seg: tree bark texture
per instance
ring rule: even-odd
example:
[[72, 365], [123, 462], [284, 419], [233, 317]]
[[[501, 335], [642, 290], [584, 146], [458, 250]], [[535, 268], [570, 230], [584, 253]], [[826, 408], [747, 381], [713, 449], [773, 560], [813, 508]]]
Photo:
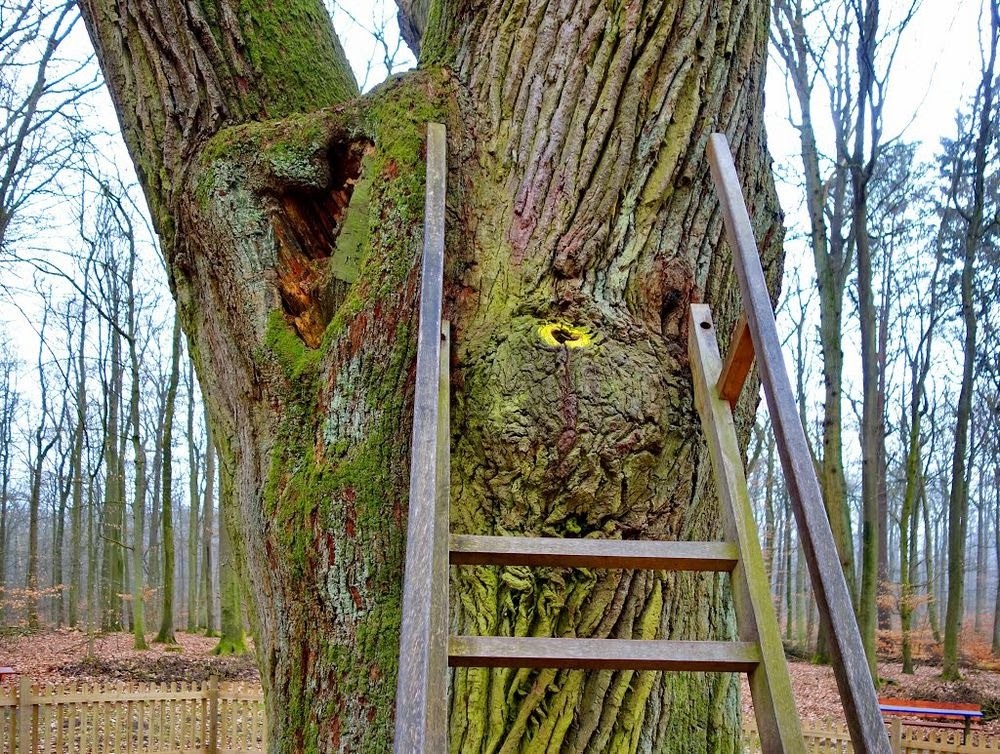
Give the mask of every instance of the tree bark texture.
[[[224, 480], [220, 483], [219, 529], [220, 615], [219, 642], [213, 650], [213, 654], [223, 656], [244, 654], [247, 650], [245, 636], [241, 595], [246, 592], [239, 575], [239, 566], [236, 561], [232, 530], [234, 518], [232, 504], [226, 505], [226, 501], [232, 501], [232, 485]], [[213, 446], [210, 437], [207, 447], [211, 450]]]
[[[441, 121], [450, 129], [446, 315], [454, 323], [452, 525], [454, 532], [681, 539], [716, 539], [719, 519], [708, 460], [692, 401], [684, 331], [690, 301], [709, 300], [722, 329], [735, 321], [737, 294], [703, 151], [710, 131], [726, 131], [734, 148], [774, 282], [781, 230], [763, 140], [761, 105], [768, 4], [762, 0], [522, 3], [403, 3], [404, 26], [421, 31], [422, 68], [359, 98], [320, 2], [83, 0], [81, 4], [146, 189], [207, 404], [224, 479], [232, 479], [239, 552], [255, 609], [252, 618], [266, 694], [272, 751], [388, 751], [392, 735], [423, 194], [424, 124]], [[453, 676], [452, 751], [735, 751], [738, 745], [736, 678], [728, 676], [463, 670]], [[733, 634], [727, 585], [717, 577], [638, 573], [476, 568], [455, 572], [451, 618], [458, 632], [694, 639]], [[752, 395], [740, 411], [741, 429], [748, 435]]]

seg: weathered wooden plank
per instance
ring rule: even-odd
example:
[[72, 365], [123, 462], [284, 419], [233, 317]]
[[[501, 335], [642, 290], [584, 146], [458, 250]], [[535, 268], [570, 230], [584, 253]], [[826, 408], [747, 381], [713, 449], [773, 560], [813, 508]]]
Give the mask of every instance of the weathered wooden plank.
[[745, 314], [741, 314], [737, 321], [730, 339], [730, 344], [718, 382], [718, 390], [720, 397], [734, 407], [741, 393], [754, 360], [754, 350], [752, 338], [748, 327]]
[[451, 535], [450, 556], [452, 565], [496, 565], [592, 568], [618, 568], [678, 571], [682, 570], [728, 572], [733, 570], [739, 557], [735, 544], [724, 542], [690, 542], [634, 540], [582, 539]]
[[[442, 569], [436, 558], [443, 558], [447, 569], [447, 518], [439, 520], [437, 513], [440, 482], [440, 384], [446, 173], [446, 133], [443, 124], [428, 124], [424, 240], [411, 455], [411, 468], [397, 696], [395, 754], [420, 754], [446, 751], [446, 709], [440, 700], [447, 687], [447, 604], [441, 606], [434, 584]], [[444, 538], [437, 530], [444, 526]]]
[[754, 644], [743, 642], [557, 638], [452, 636], [449, 642], [449, 663], [457, 667], [510, 667], [633, 670], [749, 672], [760, 660], [759, 648]]
[[737, 544], [742, 559], [732, 574], [733, 598], [740, 638], [744, 641], [759, 643], [762, 661], [748, 677], [761, 739], [768, 752], [804, 752], [803, 740], [764, 565], [754, 520], [741, 454], [730, 405], [720, 397], [717, 387], [722, 366], [709, 306], [695, 303], [690, 310], [689, 335], [689, 352], [696, 403], [702, 422], [714, 470], [723, 524], [728, 538]]
[[752, 228], [730, 151], [724, 135], [712, 134], [709, 144], [709, 157], [713, 179], [719, 194], [727, 233], [755, 351], [786, 483], [823, 625], [826, 631], [834, 670], [855, 750], [872, 754], [890, 754], [889, 740], [883, 724], [849, 595], [822, 500], [819, 485], [786, 370], [767, 288]]
[[19, 683], [19, 697], [18, 716], [19, 724], [17, 746], [17, 754], [31, 754], [34, 750], [32, 722], [33, 706], [31, 681], [27, 676], [21, 676]]
[[436, 443], [437, 483], [435, 493], [435, 520], [432, 568], [432, 630], [434, 634], [431, 645], [428, 714], [428, 752], [447, 751], [448, 715], [448, 662], [447, 653], [449, 618], [449, 564], [448, 553], [450, 520], [450, 322], [442, 321], [440, 327], [440, 348], [437, 377], [438, 423]]

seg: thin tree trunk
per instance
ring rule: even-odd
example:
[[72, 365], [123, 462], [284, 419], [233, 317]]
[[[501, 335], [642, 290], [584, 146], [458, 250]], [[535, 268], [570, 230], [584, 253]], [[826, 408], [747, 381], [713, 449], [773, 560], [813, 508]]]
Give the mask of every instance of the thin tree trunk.
[[[66, 619], [66, 594], [63, 562], [64, 558], [65, 526], [68, 502], [72, 493], [72, 482], [71, 463], [72, 446], [61, 460], [57, 479], [58, 487], [58, 502], [54, 512], [52, 527], [52, 585], [54, 592], [54, 623], [57, 628], [62, 628]], [[67, 373], [66, 394], [61, 427], [64, 423], [68, 412], [69, 378]], [[65, 468], [67, 459], [70, 463], [70, 472]]]
[[[994, 75], [1000, 26], [996, 0], [991, 0], [991, 46], [982, 73], [982, 79], [978, 93], [972, 166], [971, 206], [962, 211], [965, 222], [965, 231], [962, 236], [961, 311], [964, 329], [962, 381], [956, 411], [955, 437], [951, 468], [951, 487], [948, 512], [949, 535], [948, 542], [948, 596], [945, 620], [942, 677], [946, 679], [959, 678], [958, 661], [959, 636], [962, 628], [968, 503], [968, 472], [966, 468], [973, 394], [977, 335], [977, 319], [974, 284], [977, 255], [986, 235], [985, 200], [985, 175], [987, 156], [993, 137], [994, 101]], [[960, 199], [953, 189], [950, 199], [957, 204]], [[957, 175], [963, 171], [953, 171]]]
[[[83, 583], [83, 548], [82, 533], [85, 476], [84, 465], [84, 442], [86, 437], [87, 405], [87, 391], [85, 351], [89, 302], [85, 294], [81, 306], [80, 329], [76, 355], [74, 360], [76, 419], [74, 428], [71, 471], [72, 475], [72, 498], [70, 514], [70, 579], [68, 595], [68, 626], [74, 629], [79, 623], [79, 609]], [[89, 263], [86, 269], [90, 269]]]
[[[792, 526], [788, 512], [786, 496], [782, 498], [786, 501], [784, 520], [784, 576], [783, 580], [786, 621], [785, 638], [790, 644], [796, 631], [800, 631], [802, 622], [798, 607], [798, 603], [793, 586], [794, 575], [793, 570]], [[800, 640], [800, 647], [805, 649]]]
[[997, 578], [997, 585], [994, 602], [994, 609], [991, 652], [995, 657], [1000, 656], [1000, 459], [995, 459], [993, 492], [994, 496], [993, 523], [995, 562]]
[[974, 596], [974, 630], [978, 642], [983, 629], [983, 615], [985, 611], [985, 601], [986, 581], [988, 573], [988, 565], [986, 535], [986, 519], [984, 515], [985, 501], [985, 493], [984, 476], [979, 474], [979, 499], [976, 507], [977, 515], [975, 589]]
[[195, 383], [193, 363], [189, 360], [186, 376], [187, 398], [186, 423], [187, 431], [189, 495], [189, 508], [187, 546], [186, 630], [191, 633], [197, 629], [200, 604], [198, 590], [199, 586], [198, 575], [200, 498], [201, 494], [199, 476], [201, 460], [200, 448], [196, 439], [194, 419], [195, 409], [195, 399], [194, 395]]
[[[49, 415], [47, 383], [42, 361], [42, 345], [40, 341], [37, 364], [37, 375], [39, 382], [39, 414], [38, 423], [33, 434], [34, 452], [30, 461], [29, 525], [28, 540], [28, 555], [25, 584], [26, 588], [26, 617], [29, 630], [40, 628], [38, 613], [39, 607], [39, 516], [40, 512], [42, 475], [45, 459], [58, 437], [59, 429], [54, 427], [50, 438], [45, 438]], [[46, 309], [40, 332], [40, 339], [43, 343], [48, 310]]]
[[0, 448], [0, 620], [6, 625], [6, 608], [4, 602], [4, 594], [8, 585], [7, 578], [9, 496], [12, 466], [13, 435], [18, 397], [14, 387], [14, 361], [5, 348], [0, 363], [0, 392]]
[[131, 387], [130, 404], [130, 416], [131, 438], [134, 460], [134, 486], [131, 559], [132, 599], [132, 627], [134, 638], [134, 648], [141, 650], [148, 648], [145, 638], [144, 589], [143, 576], [143, 552], [147, 483], [147, 464], [146, 453], [141, 434], [140, 409], [140, 390], [141, 376], [139, 364], [137, 340], [136, 304], [134, 285], [134, 269], [136, 258], [136, 251], [130, 231], [129, 235], [130, 249], [127, 280], [127, 291], [128, 343]]
[[[151, 436], [156, 438], [150, 477], [154, 481], [150, 497], [152, 501], [149, 527], [147, 557], [149, 586], [154, 592], [158, 592], [162, 586], [161, 571], [161, 562], [162, 558], [160, 542], [161, 519], [160, 521], [162, 466], [162, 442], [166, 402], [165, 389], [158, 389], [158, 400], [155, 427]], [[159, 612], [159, 600], [153, 600], [149, 616], [151, 625], [158, 625], [160, 617]]]
[[98, 527], [95, 496], [94, 480], [90, 479], [87, 489], [87, 538], [88, 542], [87, 571], [87, 603], [86, 601], [88, 630], [91, 634], [99, 626], [99, 610], [100, 600], [98, 570], [99, 552], [96, 531]]
[[[120, 439], [120, 409], [122, 397], [123, 373], [121, 353], [121, 335], [113, 323], [110, 329], [110, 362], [111, 376], [106, 388], [107, 415], [105, 427], [105, 489], [103, 499], [101, 528], [102, 548], [101, 587], [101, 629], [105, 631], [117, 631], [122, 629], [122, 607], [120, 595], [124, 592], [124, 532], [122, 526], [124, 515], [123, 487]], [[117, 316], [117, 304], [111, 314]]]
[[[214, 528], [214, 484], [216, 472], [214, 441], [207, 415], [205, 425], [206, 430], [205, 451], [205, 483], [202, 520], [203, 524], [202, 535], [202, 559], [201, 563], [202, 583], [202, 602], [203, 618], [201, 622], [205, 629], [206, 636], [213, 636], [216, 632], [214, 613], [215, 594], [213, 578], [212, 547]], [[229, 596], [238, 600], [239, 593], [234, 580]], [[228, 578], [235, 579], [234, 573], [229, 573]], [[241, 640], [242, 642], [242, 621], [240, 625]], [[222, 534], [220, 525], [220, 549]], [[234, 568], [231, 561], [228, 568]], [[222, 555], [220, 551], [220, 569]], [[240, 608], [237, 602], [236, 609]], [[223, 600], [227, 595], [223, 594]], [[222, 577], [220, 572], [220, 582]]]
[[163, 564], [163, 581], [160, 628], [154, 642], [172, 644], [176, 643], [174, 632], [173, 613], [174, 584], [175, 580], [174, 567], [175, 563], [172, 503], [172, 459], [173, 425], [176, 398], [179, 381], [179, 365], [181, 349], [181, 335], [179, 319], [175, 317], [173, 329], [170, 373], [166, 396], [163, 434], [160, 440], [162, 459], [161, 494], [161, 513]]
[[773, 581], [775, 537], [774, 487], [776, 483], [775, 476], [775, 462], [773, 433], [768, 432], [765, 489], [765, 522], [762, 545], [765, 571], [769, 579]]
[[937, 520], [933, 528], [930, 523], [926, 485], [922, 482], [919, 494], [918, 501], [923, 519], [924, 530], [926, 534], [924, 540], [924, 562], [927, 582], [926, 589], [928, 619], [935, 642], [940, 643], [941, 639], [940, 626], [938, 618], [938, 608], [939, 604], [937, 584], [935, 577], [936, 539]]

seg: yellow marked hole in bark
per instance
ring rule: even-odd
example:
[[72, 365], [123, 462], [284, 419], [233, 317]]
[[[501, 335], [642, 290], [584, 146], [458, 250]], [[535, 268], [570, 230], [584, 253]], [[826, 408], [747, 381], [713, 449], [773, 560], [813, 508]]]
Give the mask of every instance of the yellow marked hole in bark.
[[586, 328], [576, 327], [563, 323], [545, 323], [538, 328], [539, 336], [543, 343], [549, 346], [556, 347], [563, 346], [567, 348], [581, 348], [592, 344], [592, 337]]

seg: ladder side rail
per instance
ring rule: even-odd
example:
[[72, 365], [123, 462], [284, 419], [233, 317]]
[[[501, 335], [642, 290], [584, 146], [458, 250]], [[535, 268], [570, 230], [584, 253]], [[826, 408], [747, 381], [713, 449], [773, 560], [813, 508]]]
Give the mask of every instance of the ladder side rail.
[[434, 580], [440, 568], [434, 563], [448, 554], [435, 547], [442, 527], [447, 537], [447, 521], [437, 521], [436, 512], [439, 487], [440, 441], [440, 385], [446, 174], [446, 135], [444, 125], [429, 123], [427, 134], [427, 168], [424, 236], [411, 453], [409, 499], [397, 693], [394, 750], [395, 754], [435, 754], [446, 750], [446, 711], [437, 701], [442, 687], [447, 687], [447, 604], [434, 599]]
[[450, 397], [450, 356], [451, 330], [450, 321], [444, 320], [441, 327], [438, 378], [438, 410], [437, 487], [435, 497], [435, 521], [432, 569], [432, 629], [435, 633], [431, 642], [432, 655], [430, 662], [431, 673], [429, 711], [430, 718], [429, 727], [433, 735], [431, 751], [448, 752], [448, 709], [450, 680], [448, 643], [450, 634], [449, 594], [450, 580], [449, 542], [450, 538], [450, 438], [451, 434]]
[[758, 730], [764, 751], [805, 754], [804, 742], [759, 541], [756, 531], [740, 448], [730, 405], [719, 393], [718, 384], [723, 368], [710, 307], [704, 304], [693, 304], [690, 308], [689, 333], [689, 353], [697, 408], [700, 415], [714, 469], [723, 523], [728, 538], [736, 543], [740, 553], [740, 559], [731, 576], [734, 607], [741, 641], [759, 643], [761, 660], [748, 674]]
[[781, 462], [820, 615], [830, 643], [834, 671], [855, 751], [867, 753], [890, 754], [890, 745], [881, 715], [851, 602], [821, 495], [819, 485], [786, 370], [769, 296], [750, 220], [726, 138], [721, 134], [712, 134], [709, 145], [709, 158], [713, 180], [719, 195], [727, 233], [760, 372]]

